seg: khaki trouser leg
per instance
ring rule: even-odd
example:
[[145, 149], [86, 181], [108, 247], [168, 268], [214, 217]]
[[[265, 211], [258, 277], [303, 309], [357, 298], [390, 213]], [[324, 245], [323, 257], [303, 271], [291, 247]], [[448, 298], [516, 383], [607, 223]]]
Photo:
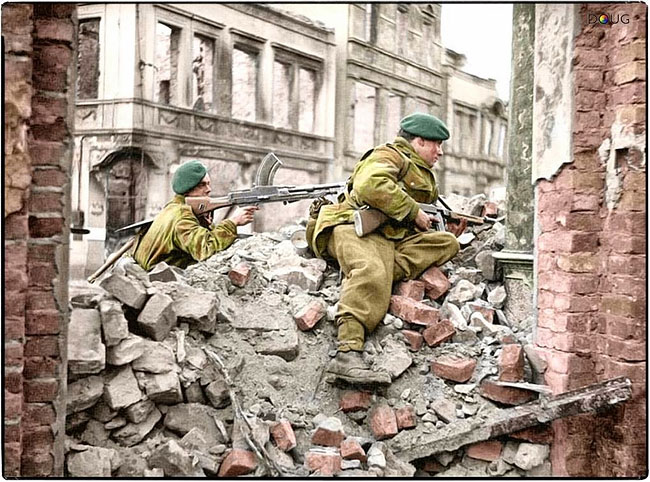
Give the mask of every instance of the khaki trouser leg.
[[363, 326], [368, 333], [372, 332], [385, 315], [390, 302], [394, 260], [394, 243], [377, 234], [373, 234], [360, 238], [356, 235], [353, 225], [344, 224], [334, 228], [328, 244], [328, 253], [337, 259], [345, 277], [343, 281], [337, 315], [339, 350], [344, 351], [352, 350], [361, 351], [365, 337], [363, 332], [359, 333], [359, 324]]
[[395, 244], [395, 263], [393, 275], [393, 281], [398, 281], [404, 279], [414, 279], [421, 275], [426, 269], [433, 265], [440, 266], [452, 258], [458, 253], [460, 246], [455, 236], [451, 233], [434, 231], [419, 233], [408, 237]]

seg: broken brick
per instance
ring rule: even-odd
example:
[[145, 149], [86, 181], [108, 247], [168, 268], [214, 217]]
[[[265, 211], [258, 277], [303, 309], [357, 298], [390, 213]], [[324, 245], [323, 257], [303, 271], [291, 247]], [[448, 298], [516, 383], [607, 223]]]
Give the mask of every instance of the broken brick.
[[311, 329], [325, 316], [327, 309], [324, 303], [319, 300], [313, 300], [306, 305], [295, 314], [294, 313], [294, 318], [298, 327], [302, 331], [307, 331]]
[[493, 217], [497, 216], [498, 212], [498, 206], [496, 203], [488, 201], [484, 205], [482, 211], [482, 216], [484, 217], [486, 216]]
[[434, 374], [442, 378], [462, 383], [468, 381], [471, 377], [476, 366], [476, 361], [472, 359], [463, 358], [455, 356], [442, 356], [432, 362], [431, 369]]
[[340, 449], [340, 453], [342, 458], [346, 460], [359, 460], [365, 462], [367, 458], [366, 454], [361, 445], [355, 439], [351, 438], [346, 438], [341, 444]]
[[373, 434], [377, 440], [381, 440], [392, 437], [398, 433], [397, 420], [393, 409], [386, 405], [380, 405], [374, 409], [371, 415], [370, 423]]
[[271, 429], [271, 434], [278, 448], [285, 452], [294, 448], [297, 443], [295, 434], [289, 421], [285, 420], [282, 420], [275, 424]]
[[403, 281], [398, 283], [394, 291], [396, 295], [403, 296], [417, 301], [421, 301], [424, 299], [425, 285], [424, 281], [411, 280]]
[[219, 468], [218, 477], [230, 477], [244, 475], [248, 474], [255, 470], [257, 463], [256, 457], [254, 453], [250, 451], [241, 449], [233, 449], [226, 457]]
[[250, 276], [251, 269], [249, 265], [243, 262], [232, 268], [228, 274], [229, 279], [231, 280], [232, 284], [238, 287], [243, 287], [247, 282]]
[[469, 302], [468, 307], [474, 312], [479, 312], [485, 317], [488, 322], [493, 323], [494, 319], [495, 310], [491, 307], [485, 306], [475, 302]]
[[309, 451], [305, 456], [305, 467], [312, 472], [318, 472], [322, 475], [333, 475], [337, 473], [341, 470], [341, 456], [335, 453], [326, 453], [315, 451]]
[[368, 409], [370, 407], [371, 399], [371, 394], [368, 392], [361, 392], [345, 391], [341, 397], [339, 403], [339, 408], [345, 413]]
[[436, 323], [439, 319], [439, 310], [438, 310], [423, 303], [403, 296], [393, 295], [390, 300], [389, 312], [405, 321], [414, 324], [426, 326]]
[[396, 410], [395, 413], [397, 424], [399, 430], [408, 429], [416, 427], [417, 423], [415, 411], [413, 405], [408, 405]]
[[441, 472], [444, 468], [444, 466], [434, 458], [430, 457], [425, 460], [421, 467], [421, 469], [427, 472], [434, 473]]
[[499, 373], [499, 380], [515, 382], [524, 380], [524, 356], [522, 347], [518, 344], [510, 344], [504, 346], [498, 359]]
[[495, 441], [485, 441], [473, 444], [467, 448], [466, 453], [469, 457], [489, 462], [496, 460], [500, 457], [502, 449], [502, 442], [494, 440]]
[[427, 297], [433, 300], [438, 299], [448, 291], [450, 287], [450, 282], [443, 272], [437, 267], [433, 266], [425, 271], [419, 278], [425, 283], [425, 290]]
[[431, 325], [426, 328], [423, 333], [423, 338], [430, 347], [438, 345], [452, 338], [455, 333], [455, 329], [451, 321], [446, 319]]
[[536, 444], [545, 444], [550, 445], [554, 439], [554, 431], [551, 425], [540, 425], [510, 433], [509, 437], [514, 439], [521, 440]]
[[423, 336], [421, 333], [411, 330], [402, 330], [402, 333], [409, 344], [412, 351], [419, 351], [423, 343]]
[[320, 423], [312, 436], [312, 444], [335, 447], [339, 447], [345, 436], [342, 423], [337, 417], [329, 417]]
[[500, 386], [489, 380], [484, 380], [480, 386], [480, 395], [490, 400], [509, 405], [519, 405], [533, 400], [536, 396], [535, 392], [526, 389]]

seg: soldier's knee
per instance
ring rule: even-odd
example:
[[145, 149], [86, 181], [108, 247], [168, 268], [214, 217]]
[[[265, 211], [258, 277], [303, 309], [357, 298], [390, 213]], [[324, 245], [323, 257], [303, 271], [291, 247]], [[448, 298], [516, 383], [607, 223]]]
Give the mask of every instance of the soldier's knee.
[[448, 238], [448, 242], [450, 246], [450, 251], [453, 251], [453, 255], [451, 256], [455, 256], [460, 250], [460, 245], [456, 236], [450, 233], [444, 233], [446, 234]]

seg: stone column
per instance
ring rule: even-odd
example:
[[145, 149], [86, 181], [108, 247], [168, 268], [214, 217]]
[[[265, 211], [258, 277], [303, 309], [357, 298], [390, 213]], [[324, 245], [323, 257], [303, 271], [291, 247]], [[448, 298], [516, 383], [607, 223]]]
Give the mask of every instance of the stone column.
[[532, 319], [533, 275], [534, 197], [534, 192], [531, 180], [532, 156], [533, 100], [534, 72], [535, 14], [535, 4], [513, 4], [512, 49], [512, 67], [509, 109], [508, 161], [506, 168], [507, 187], [506, 192], [506, 244], [504, 250], [494, 255], [503, 270], [505, 285], [508, 295], [505, 310], [508, 320], [517, 325]]

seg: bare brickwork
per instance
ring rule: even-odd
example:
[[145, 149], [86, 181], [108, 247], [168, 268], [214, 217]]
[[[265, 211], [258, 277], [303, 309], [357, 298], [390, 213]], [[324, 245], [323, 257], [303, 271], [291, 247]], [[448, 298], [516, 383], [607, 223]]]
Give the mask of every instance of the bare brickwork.
[[63, 476], [63, 427], [65, 415], [66, 344], [68, 264], [68, 231], [66, 224], [69, 209], [68, 174], [70, 162], [70, 109], [73, 104], [74, 73], [73, 69], [76, 9], [73, 4], [5, 4], [2, 9], [2, 30], [5, 41], [5, 202], [4, 225], [5, 242], [4, 291], [5, 298], [4, 361], [4, 451], [3, 476], [8, 477]]
[[[617, 376], [627, 376], [633, 383], [633, 398], [599, 417], [581, 416], [554, 422], [555, 437], [551, 455], [554, 475], [567, 476], [641, 476], [646, 473], [646, 167], [645, 137], [646, 87], [646, 7], [642, 5], [599, 4], [580, 7], [580, 23], [573, 58], [575, 107], [572, 138], [573, 162], [564, 165], [550, 181], [542, 180], [536, 185], [538, 236], [538, 323], [536, 342], [548, 364], [546, 381], [556, 393]], [[588, 14], [628, 14], [629, 22], [604, 25], [588, 21]]]

